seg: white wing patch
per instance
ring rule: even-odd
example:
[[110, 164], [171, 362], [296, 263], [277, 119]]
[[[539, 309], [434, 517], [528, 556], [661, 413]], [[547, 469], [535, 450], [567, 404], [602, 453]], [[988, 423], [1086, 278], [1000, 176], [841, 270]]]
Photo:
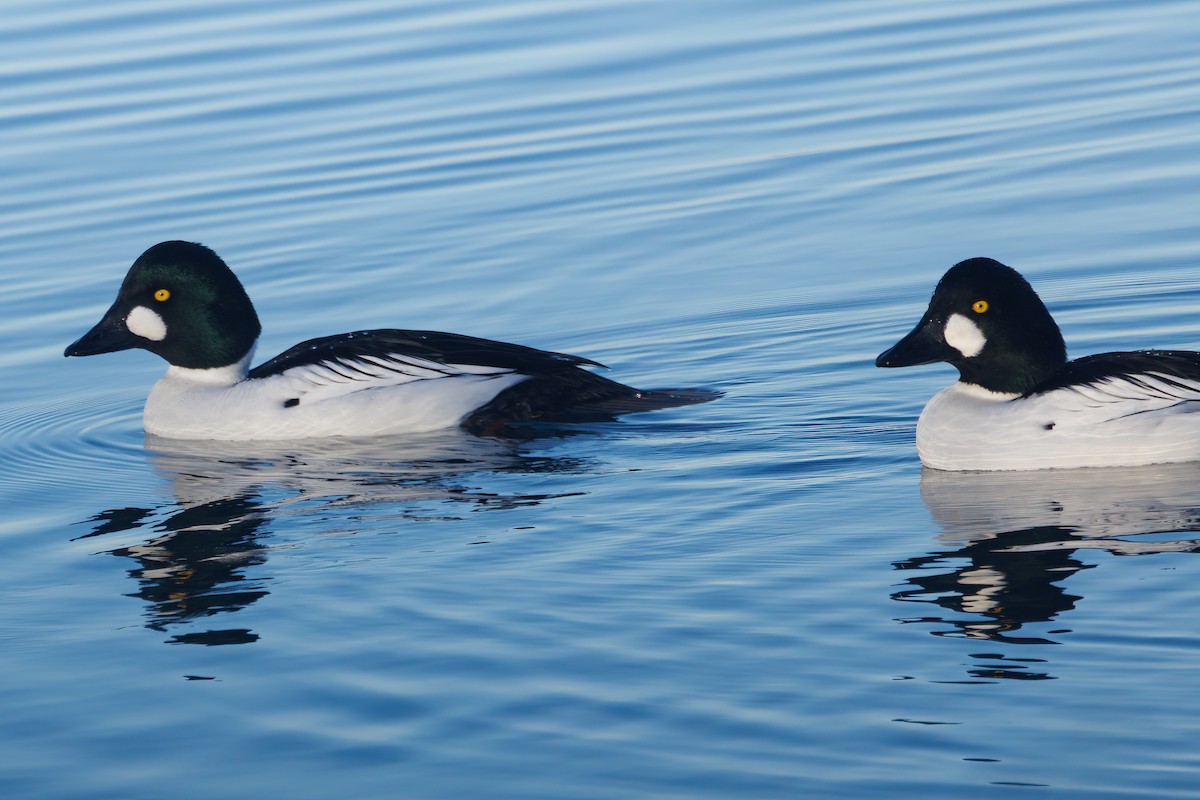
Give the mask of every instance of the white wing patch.
[[500, 367], [460, 364], [447, 364], [411, 356], [397, 355], [386, 357], [364, 355], [354, 358], [333, 359], [295, 367], [284, 371], [277, 377], [286, 381], [289, 390], [299, 402], [314, 402], [372, 389], [394, 387], [425, 381], [445, 380], [449, 382], [466, 381], [474, 382], [519, 375], [515, 370]]
[[[1133, 405], [1129, 413], [1139, 413], [1144, 411], [1161, 410], [1172, 406], [1195, 402], [1200, 403], [1200, 382], [1192, 380], [1150, 372], [1126, 376], [1111, 376], [1096, 381], [1070, 386], [1070, 390], [1086, 399], [1092, 407], [1097, 407], [1115, 403]], [[1200, 411], [1200, 404], [1194, 408], [1180, 408], [1187, 411]]]

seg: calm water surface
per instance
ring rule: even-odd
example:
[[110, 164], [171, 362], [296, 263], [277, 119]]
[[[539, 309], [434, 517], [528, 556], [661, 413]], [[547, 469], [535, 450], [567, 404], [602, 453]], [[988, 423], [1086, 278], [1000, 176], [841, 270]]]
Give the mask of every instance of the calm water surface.
[[[0, 27], [0, 142], [3, 146], [0, 440], [1, 795], [34, 798], [725, 798], [1200, 797], [1200, 622], [1200, 465], [1004, 475], [922, 473], [911, 441], [920, 406], [953, 376], [947, 367], [878, 372], [871, 361], [915, 323], [938, 276], [958, 259], [989, 254], [1025, 271], [1058, 317], [1074, 354], [1133, 347], [1200, 348], [1200, 7], [1188, 2], [542, 2], [90, 4], [10, 2]], [[304, 338], [370, 326], [447, 329], [589, 356], [635, 386], [699, 385], [727, 392], [719, 402], [508, 442], [451, 432], [399, 439], [232, 446], [145, 439], [140, 405], [163, 364], [142, 351], [66, 361], [61, 350], [100, 317], [136, 254], [168, 237], [202, 241], [226, 256], [259, 304], [264, 359]]]

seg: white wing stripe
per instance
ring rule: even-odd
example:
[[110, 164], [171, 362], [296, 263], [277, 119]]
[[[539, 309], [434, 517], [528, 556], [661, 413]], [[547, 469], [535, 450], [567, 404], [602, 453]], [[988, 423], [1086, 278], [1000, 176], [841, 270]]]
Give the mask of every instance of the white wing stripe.
[[281, 373], [280, 377], [290, 381], [290, 387], [285, 393], [307, 403], [367, 390], [445, 379], [476, 382], [501, 378], [522, 377], [516, 370], [500, 367], [466, 364], [446, 364], [406, 355], [363, 355], [350, 358], [333, 358], [292, 368]]
[[1146, 406], [1138, 410], [1162, 409], [1185, 403], [1200, 403], [1200, 382], [1156, 373], [1143, 373], [1129, 376], [1111, 376], [1100, 380], [1068, 387], [1075, 393], [1085, 400], [1092, 409], [1115, 404], [1132, 403]]

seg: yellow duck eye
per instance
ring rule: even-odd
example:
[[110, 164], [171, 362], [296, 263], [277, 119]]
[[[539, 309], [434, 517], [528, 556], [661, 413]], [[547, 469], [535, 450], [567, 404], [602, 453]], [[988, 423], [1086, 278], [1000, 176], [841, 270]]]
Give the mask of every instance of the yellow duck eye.
[[[164, 302], [170, 298], [171, 294], [169, 290], [164, 288], [159, 288], [154, 294], [155, 299], [160, 302]], [[978, 306], [978, 302], [976, 305]]]
[[972, 310], [976, 313], [981, 314], [986, 312], [989, 308], [989, 303], [985, 300], [976, 300], [972, 306]]

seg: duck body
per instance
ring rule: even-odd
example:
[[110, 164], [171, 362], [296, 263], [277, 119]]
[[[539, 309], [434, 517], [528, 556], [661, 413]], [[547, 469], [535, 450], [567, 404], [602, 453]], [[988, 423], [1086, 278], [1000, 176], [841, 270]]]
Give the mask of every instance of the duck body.
[[89, 355], [137, 347], [157, 353], [170, 364], [147, 398], [143, 419], [145, 432], [166, 438], [235, 440], [284, 439], [330, 436], [373, 436], [423, 432], [458, 426], [478, 434], [499, 434], [509, 423], [535, 420], [579, 422], [613, 419], [616, 415], [709, 401], [718, 394], [703, 390], [637, 390], [584, 369], [599, 364], [586, 358], [457, 334], [393, 329], [367, 330], [305, 341], [251, 370], [250, 364], [260, 327], [251, 302], [233, 272], [210, 249], [188, 242], [165, 242], [147, 250], [132, 266], [112, 307], [93, 329], [67, 348], [65, 355]]
[[914, 330], [876, 360], [879, 366], [894, 367], [946, 361], [959, 368], [960, 380], [931, 398], [917, 422], [916, 446], [923, 465], [944, 470], [1029, 470], [1051, 468], [1127, 466], [1200, 460], [1200, 352], [1152, 350], [1106, 353], [1068, 361], [1059, 328], [1031, 287], [1016, 271], [990, 259], [971, 259], [954, 266], [938, 284], [928, 310]]
[[[1126, 376], [1072, 385], [1026, 395], [1000, 395], [960, 381], [936, 394], [926, 405], [917, 421], [916, 446], [923, 465], [944, 470], [1027, 470], [1049, 468], [1128, 466], [1200, 460], [1200, 370], [1196, 379], [1187, 383], [1149, 372], [1133, 381]], [[1153, 358], [1158, 354], [1149, 352], [1133, 354]]]
[[[482, 370], [472, 365], [444, 365], [399, 358], [386, 362], [324, 360], [277, 371], [229, 370], [216, 374], [173, 367], [153, 386], [145, 405], [143, 421], [147, 434], [184, 439], [283, 439], [328, 436], [367, 436], [422, 432], [456, 426], [508, 388], [531, 378], [511, 370], [493, 368]], [[371, 338], [391, 332], [365, 331], [362, 338]]]

